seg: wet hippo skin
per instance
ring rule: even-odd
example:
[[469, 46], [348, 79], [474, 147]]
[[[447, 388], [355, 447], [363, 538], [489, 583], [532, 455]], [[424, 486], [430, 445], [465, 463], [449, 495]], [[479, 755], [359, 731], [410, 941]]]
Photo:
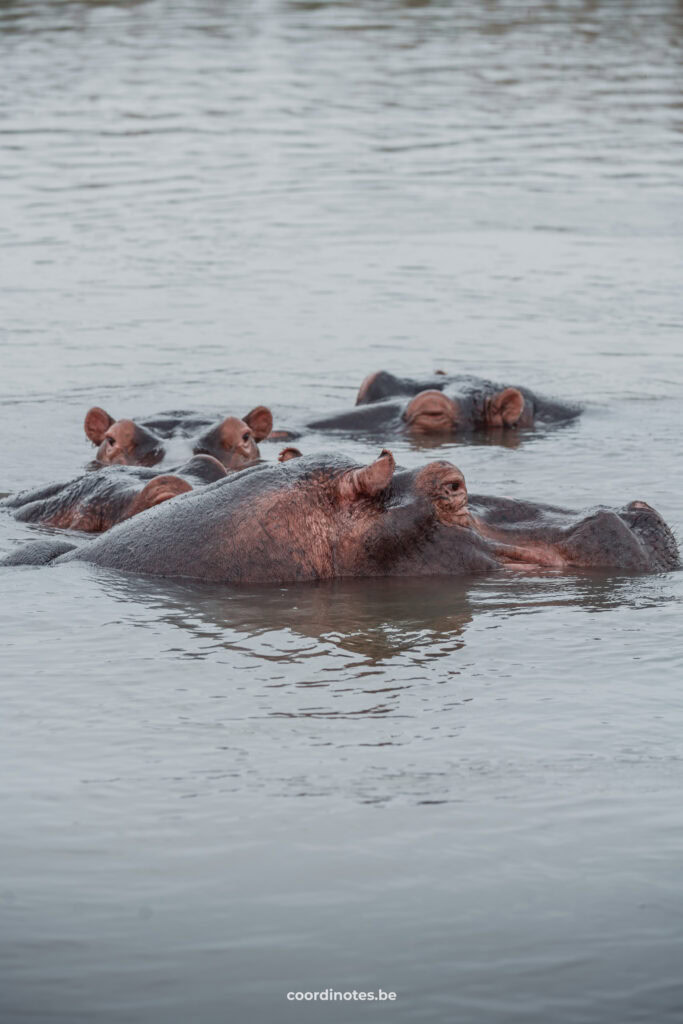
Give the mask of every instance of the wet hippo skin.
[[[385, 449], [373, 464], [361, 466], [341, 456], [325, 455], [298, 457], [279, 464], [260, 464], [147, 511], [81, 548], [67, 553], [55, 552], [59, 564], [79, 559], [122, 571], [230, 582], [279, 582], [347, 577], [452, 575], [512, 568], [611, 568], [629, 571], [665, 571], [679, 566], [677, 542], [658, 513], [644, 502], [634, 502], [619, 510], [601, 507], [582, 512], [504, 498], [468, 495], [462, 472], [448, 461], [432, 462], [416, 470], [396, 470], [392, 454]], [[41, 549], [38, 562], [45, 563], [45, 552]], [[31, 563], [30, 546], [23, 560]], [[13, 565], [21, 557], [13, 552]]]
[[46, 487], [22, 492], [5, 500], [1, 505], [13, 511], [15, 518], [21, 521], [87, 532], [103, 532], [118, 523], [171, 498], [226, 476], [226, 471], [222, 464], [211, 456], [199, 455], [192, 458], [184, 465], [167, 473], [159, 473], [149, 468], [115, 465], [92, 470], [69, 482], [52, 484]]
[[307, 424], [311, 429], [373, 433], [398, 432], [437, 436], [455, 436], [480, 431], [532, 428], [536, 423], [556, 423], [569, 421], [580, 414], [580, 408], [572, 404], [544, 398], [526, 388], [501, 385], [476, 377], [438, 373], [420, 380], [396, 376], [384, 370], [367, 376], [360, 387], [354, 409], [320, 418]]

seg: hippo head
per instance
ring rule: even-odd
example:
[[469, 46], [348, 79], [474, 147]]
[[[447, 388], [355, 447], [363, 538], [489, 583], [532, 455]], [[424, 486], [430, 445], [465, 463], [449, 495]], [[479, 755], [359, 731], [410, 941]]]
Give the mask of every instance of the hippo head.
[[679, 566], [678, 548], [672, 534], [658, 513], [644, 502], [633, 502], [621, 509], [598, 508], [581, 513], [504, 498], [470, 498], [462, 472], [448, 461], [435, 461], [415, 470], [396, 470], [392, 454], [385, 449], [374, 463], [360, 467], [327, 455], [296, 458], [279, 467], [259, 466], [240, 475], [230, 496], [240, 508], [231, 515], [230, 541], [239, 578], [270, 581], [338, 576], [453, 575], [491, 569], [619, 569], [627, 571], [665, 571]]
[[85, 416], [84, 426], [86, 435], [98, 448], [95, 460], [106, 465], [132, 465], [153, 466], [163, 459], [165, 452], [163, 445], [159, 437], [151, 431], [129, 419], [116, 420], [101, 407], [92, 407]]
[[222, 578], [255, 581], [270, 581], [392, 574], [409, 564], [423, 563], [425, 547], [437, 527], [450, 528], [467, 516], [467, 494], [462, 473], [448, 462], [434, 462], [416, 471], [395, 471], [394, 457], [385, 449], [376, 461], [363, 467], [339, 456], [292, 456], [279, 465], [262, 464], [246, 470], [227, 485], [220, 505], [229, 516], [229, 527], [220, 544], [221, 554], [230, 558], [229, 569], [222, 571]]
[[410, 432], [417, 434], [449, 434], [475, 427], [482, 429], [508, 428], [533, 425], [533, 411], [518, 388], [510, 387], [479, 400], [471, 396], [451, 397], [439, 390], [432, 389], [421, 391], [407, 403], [401, 416]]
[[258, 442], [266, 438], [272, 432], [273, 418], [269, 409], [261, 405], [252, 410], [243, 419], [229, 417], [197, 439], [193, 448], [194, 454], [206, 454], [218, 459], [227, 470], [239, 470], [259, 459]]

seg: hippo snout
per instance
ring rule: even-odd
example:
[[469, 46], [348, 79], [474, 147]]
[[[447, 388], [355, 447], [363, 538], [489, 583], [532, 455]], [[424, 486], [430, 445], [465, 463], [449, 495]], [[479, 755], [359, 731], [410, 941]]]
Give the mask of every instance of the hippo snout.
[[680, 567], [680, 553], [674, 534], [659, 513], [647, 503], [641, 500], [636, 500], [628, 504], [621, 515], [622, 519], [628, 526], [645, 550], [650, 561], [651, 568], [657, 571], [669, 571]]
[[562, 546], [570, 564], [583, 567], [616, 567], [632, 571], [668, 571], [680, 565], [678, 546], [671, 531], [659, 514], [645, 502], [636, 501], [619, 510], [600, 507], [571, 527]]

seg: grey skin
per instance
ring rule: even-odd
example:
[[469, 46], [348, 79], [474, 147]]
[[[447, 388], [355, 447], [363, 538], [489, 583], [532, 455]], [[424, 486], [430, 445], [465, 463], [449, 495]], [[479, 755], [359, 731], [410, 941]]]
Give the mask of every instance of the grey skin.
[[45, 487], [23, 491], [0, 502], [0, 506], [10, 509], [17, 520], [91, 532], [100, 532], [131, 516], [187, 490], [198, 488], [226, 476], [226, 470], [218, 460], [204, 454], [192, 458], [181, 467], [162, 472], [149, 468], [120, 465], [98, 466], [70, 481], [51, 484]]
[[396, 376], [384, 370], [368, 376], [360, 386], [355, 409], [319, 418], [309, 423], [310, 428], [324, 431], [341, 430], [346, 432], [387, 434], [395, 432], [449, 436], [465, 435], [480, 431], [513, 430], [532, 427], [537, 423], [549, 424], [567, 422], [577, 417], [581, 411], [579, 406], [542, 397], [524, 387], [513, 387], [466, 375], [449, 375], [438, 373], [420, 380]]
[[[358, 577], [459, 575], [510, 568], [608, 568], [631, 572], [667, 571], [680, 566], [676, 541], [658, 513], [642, 501], [618, 510], [600, 507], [581, 513], [514, 499], [468, 496], [462, 473], [447, 461], [432, 462], [418, 470], [395, 470], [392, 454], [384, 450], [375, 463], [364, 467], [342, 457], [330, 455], [305, 456], [279, 464], [260, 464], [143, 512], [86, 545], [64, 554], [63, 545], [55, 550], [55, 564], [82, 561], [127, 572], [235, 583], [282, 583], [287, 581]], [[42, 540], [39, 549], [12, 554], [6, 564], [44, 564], [48, 559]]]

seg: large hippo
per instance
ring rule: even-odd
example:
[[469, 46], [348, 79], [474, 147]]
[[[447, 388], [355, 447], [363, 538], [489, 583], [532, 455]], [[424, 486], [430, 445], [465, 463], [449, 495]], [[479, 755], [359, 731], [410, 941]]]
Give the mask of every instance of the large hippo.
[[103, 532], [118, 523], [171, 498], [226, 476], [226, 470], [219, 461], [209, 455], [197, 455], [180, 468], [168, 473], [158, 473], [149, 468], [114, 465], [87, 472], [66, 483], [54, 483], [42, 488], [23, 491], [3, 501], [1, 505], [12, 510], [16, 519], [21, 521], [88, 532]]
[[399, 377], [385, 371], [380, 371], [367, 376], [359, 389], [355, 409], [323, 417], [307, 424], [312, 429], [372, 433], [408, 432], [412, 434], [454, 436], [480, 431], [505, 430], [533, 427], [536, 422], [553, 423], [571, 420], [581, 412], [578, 406], [544, 398], [523, 387], [504, 386], [479, 378], [462, 375], [448, 375], [439, 372], [422, 380]]
[[242, 418], [230, 416], [216, 422], [216, 418], [185, 412], [170, 412], [139, 420], [123, 419], [117, 420], [100, 407], [93, 407], [86, 414], [84, 428], [87, 438], [97, 446], [96, 461], [104, 465], [129, 465], [154, 466], [165, 457], [164, 441], [176, 435], [191, 438], [192, 451], [196, 454], [208, 454], [217, 459], [230, 471], [241, 469], [259, 458], [258, 442], [267, 438], [280, 439], [291, 436], [287, 431], [273, 431], [273, 416], [266, 406], [257, 406]]
[[449, 462], [434, 461], [419, 469], [396, 471], [393, 456], [385, 449], [373, 464], [361, 466], [342, 456], [316, 455], [290, 459], [281, 464], [260, 464], [149, 510], [74, 551], [67, 551], [63, 542], [51, 550], [44, 541], [7, 557], [5, 564], [83, 561], [123, 571], [216, 581], [277, 583], [343, 577], [457, 575], [508, 568], [550, 567], [556, 569], [595, 567], [637, 571], [668, 571], [680, 563], [675, 539], [657, 511], [638, 500], [619, 510], [600, 507], [581, 513], [550, 506], [503, 498], [469, 496], [461, 471]]

